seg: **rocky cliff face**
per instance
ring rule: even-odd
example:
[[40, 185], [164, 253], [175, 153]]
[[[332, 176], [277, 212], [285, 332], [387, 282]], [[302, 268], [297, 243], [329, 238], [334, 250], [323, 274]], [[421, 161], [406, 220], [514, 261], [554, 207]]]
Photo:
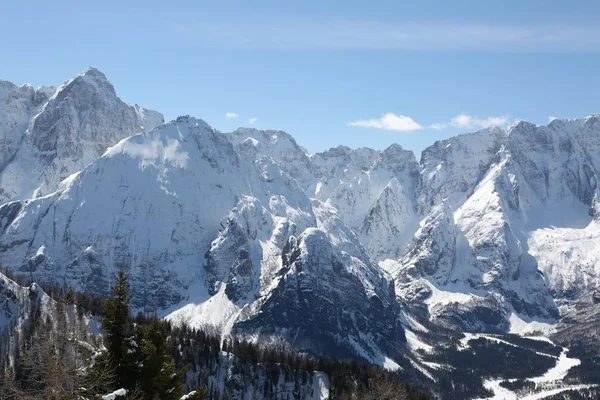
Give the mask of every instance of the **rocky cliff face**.
[[[474, 260], [463, 260], [458, 265], [459, 279], [445, 283], [437, 278], [425, 278], [431, 284], [441, 284], [443, 290], [450, 290], [457, 282], [468, 287], [457, 291], [471, 294], [463, 299], [466, 305], [474, 295], [496, 295], [495, 311], [504, 314], [497, 328], [510, 329], [516, 319], [553, 321], [560, 315], [557, 307], [598, 285], [598, 272], [593, 265], [597, 256], [591, 244], [597, 236], [593, 218], [596, 201], [596, 168], [599, 151], [597, 116], [576, 120], [555, 120], [546, 127], [520, 122], [511, 127], [505, 136], [500, 130], [488, 130], [451, 139], [442, 147], [439, 142], [424, 152], [422, 163], [423, 189], [421, 197], [421, 211], [436, 203], [435, 196], [445, 196], [444, 203], [454, 209], [453, 217], [440, 218], [439, 206], [434, 206], [422, 222], [413, 246], [399, 267], [400, 277], [422, 264], [428, 274], [446, 272], [462, 252], [455, 246], [456, 238], [465, 238], [469, 246], [461, 254], [473, 253]], [[448, 161], [450, 154], [456, 159], [456, 152], [451, 150], [456, 139], [466, 140], [469, 150], [462, 145], [459, 159], [466, 160], [462, 164]], [[487, 146], [480, 146], [483, 136]], [[454, 186], [454, 192], [447, 193]]]
[[[22, 287], [4, 275], [0, 273], [0, 336], [5, 340], [11, 338], [10, 331], [16, 329], [23, 329], [35, 314], [34, 310], [40, 310], [40, 313], [43, 317], [48, 315], [47, 305], [51, 300], [41, 289], [36, 283], [28, 287]], [[6, 351], [9, 346], [14, 346], [15, 343], [0, 343], [0, 354], [6, 355]]]
[[[116, 267], [123, 264], [131, 277], [133, 306], [164, 309], [182, 302], [196, 301], [201, 305], [205, 298], [221, 299], [225, 306], [216, 311], [214, 323], [222, 328], [242, 332], [277, 332], [309, 351], [317, 351], [333, 343], [338, 351], [383, 357], [380, 349], [402, 338], [402, 330], [396, 322], [398, 307], [390, 280], [373, 265], [350, 229], [346, 228], [334, 209], [310, 201], [302, 189], [271, 158], [255, 156], [252, 152], [238, 152], [228, 138], [199, 120], [183, 117], [152, 131], [132, 136], [109, 149], [101, 158], [61, 183], [61, 188], [51, 195], [26, 201], [9, 203], [0, 208], [3, 232], [2, 259], [16, 271], [42, 281], [62, 281], [78, 290], [106, 296]], [[373, 337], [363, 338], [368, 326]], [[301, 318], [310, 309], [314, 316]], [[182, 315], [180, 309], [172, 318]]]
[[496, 127], [438, 142], [424, 151], [420, 161], [396, 144], [382, 151], [340, 147], [309, 156], [286, 132], [240, 129], [231, 133], [218, 132], [203, 121], [186, 116], [161, 126], [162, 115], [123, 103], [100, 71], [91, 68], [54, 90], [0, 84], [0, 133], [2, 141], [0, 182], [4, 200], [20, 199], [0, 205], [0, 259], [6, 267], [39, 280], [65, 283], [85, 292], [106, 296], [116, 267], [123, 264], [131, 276], [133, 304], [139, 308], [158, 309], [171, 320], [200, 325], [209, 324], [248, 336], [281, 335], [306, 351], [357, 355], [382, 364], [405, 348], [404, 318], [461, 330], [516, 331], [528, 324], [555, 324], [562, 308], [599, 285], [600, 245], [597, 168], [600, 164], [600, 124], [596, 115], [580, 120], [555, 120], [546, 127], [519, 122], [506, 132]]
[[423, 151], [420, 164], [420, 171], [423, 182], [423, 189], [420, 195], [419, 204], [422, 213], [427, 213], [428, 209], [444, 201], [453, 209], [457, 209], [472, 193], [476, 186], [486, 174], [496, 155], [506, 141], [506, 133], [498, 127], [485, 129], [474, 133], [460, 135], [446, 140], [438, 141]]
[[92, 67], [57, 88], [45, 87], [35, 90], [30, 86], [17, 87], [3, 80], [0, 84], [0, 141], [0, 177], [1, 201], [43, 196], [56, 190], [61, 181], [100, 157], [108, 147], [133, 134], [153, 128], [163, 123], [163, 116], [157, 112], [126, 104], [118, 98], [113, 87], [101, 72]]

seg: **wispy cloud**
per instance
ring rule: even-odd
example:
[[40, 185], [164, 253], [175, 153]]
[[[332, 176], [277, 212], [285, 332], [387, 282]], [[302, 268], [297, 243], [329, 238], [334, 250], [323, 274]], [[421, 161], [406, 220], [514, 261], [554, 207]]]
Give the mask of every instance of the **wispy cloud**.
[[447, 124], [443, 123], [436, 123], [429, 125], [429, 128], [437, 130], [443, 130], [447, 128]]
[[235, 113], [231, 112], [227, 112], [225, 115], [225, 118], [230, 119], [235, 119], [239, 118], [239, 115]]
[[250, 49], [288, 49], [421, 50], [507, 51], [511, 52], [528, 51], [553, 52], [600, 52], [600, 24], [562, 23], [495, 23], [431, 21], [393, 23], [371, 20], [318, 18], [283, 15], [257, 15], [252, 18], [226, 18], [218, 16], [191, 21], [187, 18], [183, 24], [176, 19], [167, 20], [160, 31], [162, 40], [177, 40], [178, 45], [207, 48]]
[[249, 124], [255, 124], [258, 120], [258, 118], [252, 117], [254, 118], [250, 118], [248, 121]]
[[505, 126], [509, 121], [509, 115], [481, 118], [473, 117], [467, 114], [459, 114], [446, 123], [436, 123], [429, 125], [429, 128], [437, 130], [443, 130], [449, 127], [454, 127], [468, 129], [486, 128], [492, 126]]
[[348, 125], [357, 127], [370, 128], [407, 132], [423, 129], [423, 127], [416, 122], [410, 117], [402, 115], [397, 115], [393, 113], [384, 113], [380, 118], [363, 120], [357, 120], [348, 122]]

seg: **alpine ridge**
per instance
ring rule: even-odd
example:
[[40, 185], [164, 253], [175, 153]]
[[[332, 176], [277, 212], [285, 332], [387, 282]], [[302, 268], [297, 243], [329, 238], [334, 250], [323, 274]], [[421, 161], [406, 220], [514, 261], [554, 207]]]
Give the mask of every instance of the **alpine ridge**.
[[36, 90], [30, 85], [17, 86], [5, 81], [0, 81], [0, 173], [1, 201], [43, 196], [56, 190], [61, 181], [100, 157], [106, 149], [120, 140], [145, 129], [149, 130], [165, 122], [161, 113], [126, 104], [118, 98], [113, 87], [103, 73], [91, 67], [58, 87], [41, 87]]
[[37, 281], [59, 283], [90, 294], [106, 296], [117, 267], [124, 266], [132, 281], [132, 303], [138, 310], [155, 310], [172, 322], [215, 327], [223, 334], [235, 334], [256, 342], [281, 336], [301, 351], [338, 357], [356, 357], [407, 373], [412, 367], [427, 378], [434, 372], [415, 351], [436, 347], [428, 332], [434, 328], [457, 332], [506, 333], [549, 336], [565, 326], [561, 316], [574, 314], [600, 285], [600, 116], [554, 121], [543, 127], [519, 120], [507, 129], [491, 128], [438, 141], [424, 151], [419, 162], [413, 153], [395, 144], [382, 151], [365, 148], [353, 149], [342, 146], [311, 155], [287, 133], [244, 128], [222, 134], [202, 120], [185, 115], [165, 124], [161, 114], [122, 102], [102, 73], [91, 67], [58, 88], [19, 87], [0, 80], [0, 259], [3, 266]]

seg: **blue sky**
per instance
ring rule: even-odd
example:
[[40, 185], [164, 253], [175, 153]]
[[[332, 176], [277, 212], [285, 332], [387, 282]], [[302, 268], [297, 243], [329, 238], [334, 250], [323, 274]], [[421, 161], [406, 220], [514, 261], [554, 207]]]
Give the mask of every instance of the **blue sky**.
[[92, 64], [105, 73], [123, 100], [161, 111], [169, 120], [186, 113], [195, 116], [226, 132], [244, 126], [287, 130], [312, 153], [340, 144], [381, 148], [395, 142], [418, 153], [436, 140], [492, 124], [507, 125], [518, 119], [547, 124], [549, 117], [580, 117], [600, 112], [600, 1], [351, 1], [186, 1], [107, 1], [5, 2], [0, 13], [0, 79], [36, 85], [59, 84]]

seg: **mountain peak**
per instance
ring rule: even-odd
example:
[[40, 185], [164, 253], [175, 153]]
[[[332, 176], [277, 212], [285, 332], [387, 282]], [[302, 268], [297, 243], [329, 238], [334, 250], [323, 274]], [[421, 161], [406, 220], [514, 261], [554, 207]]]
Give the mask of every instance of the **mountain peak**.
[[101, 91], [106, 92], [112, 96], [117, 97], [116, 92], [113, 86], [109, 81], [104, 73], [93, 67], [89, 67], [73, 78], [60, 88], [64, 89], [75, 86], [79, 83], [84, 83], [88, 85], [92, 85], [95, 89]]
[[192, 126], [200, 127], [212, 130], [215, 130], [208, 123], [201, 119], [188, 115], [182, 115], [171, 121], [171, 123], [176, 124], [184, 124]]
[[100, 76], [105, 78], [105, 75], [99, 70], [95, 67], [94, 66], [90, 66], [86, 68], [80, 75], [93, 75]]
[[416, 158], [413, 152], [409, 150], [404, 149], [401, 145], [394, 143], [382, 151], [382, 156], [384, 159], [395, 158], [400, 158], [404, 160], [409, 160], [407, 159], [414, 160], [416, 163]]
[[53, 192], [57, 188], [60, 181], [78, 171], [102, 155], [106, 149], [124, 138], [162, 124], [164, 120], [162, 114], [124, 103], [117, 95], [115, 90], [104, 74], [94, 67], [90, 67], [65, 82], [58, 88], [41, 86], [36, 92], [30, 84], [18, 88], [10, 84], [0, 84], [0, 98], [3, 90], [10, 95], [10, 105], [0, 110], [0, 147], [3, 153], [0, 162], [0, 201], [40, 196]]

